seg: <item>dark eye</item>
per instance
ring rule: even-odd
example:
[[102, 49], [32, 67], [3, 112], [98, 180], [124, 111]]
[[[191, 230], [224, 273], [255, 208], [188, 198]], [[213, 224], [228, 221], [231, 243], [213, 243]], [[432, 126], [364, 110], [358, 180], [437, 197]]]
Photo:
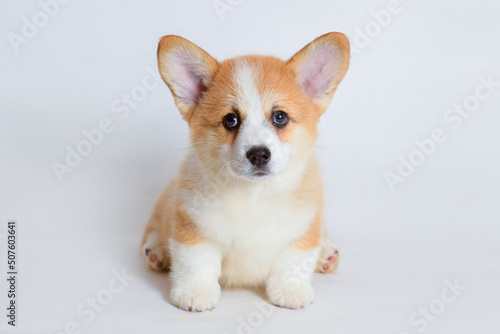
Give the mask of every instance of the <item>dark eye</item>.
[[276, 127], [281, 128], [285, 127], [287, 124], [289, 120], [289, 118], [287, 114], [285, 112], [281, 111], [277, 111], [273, 113], [273, 122]]
[[239, 120], [238, 116], [234, 113], [228, 113], [230, 114], [226, 114], [223, 119], [223, 124], [225, 128], [231, 131], [236, 129], [239, 125]]

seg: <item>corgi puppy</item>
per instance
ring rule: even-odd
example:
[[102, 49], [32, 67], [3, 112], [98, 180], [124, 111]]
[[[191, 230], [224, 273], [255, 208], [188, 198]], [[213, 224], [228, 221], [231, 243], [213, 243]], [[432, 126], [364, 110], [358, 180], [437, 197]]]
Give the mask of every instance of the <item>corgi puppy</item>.
[[303, 307], [313, 302], [312, 272], [328, 273], [334, 269], [338, 261], [338, 253], [326, 233], [323, 220], [323, 190], [320, 170], [314, 152], [314, 144], [318, 134], [317, 125], [348, 68], [350, 55], [348, 40], [343, 33], [331, 32], [315, 39], [287, 61], [270, 56], [242, 56], [219, 62], [198, 46], [179, 36], [169, 35], [160, 39], [158, 51], [159, 72], [171, 91], [181, 115], [189, 123], [192, 146], [177, 175], [161, 195], [145, 230], [141, 250], [148, 267], [155, 270], [170, 270], [172, 283], [171, 302], [182, 309], [192, 311], [210, 310], [217, 304], [222, 287], [263, 287], [271, 303], [281, 307], [294, 309]]

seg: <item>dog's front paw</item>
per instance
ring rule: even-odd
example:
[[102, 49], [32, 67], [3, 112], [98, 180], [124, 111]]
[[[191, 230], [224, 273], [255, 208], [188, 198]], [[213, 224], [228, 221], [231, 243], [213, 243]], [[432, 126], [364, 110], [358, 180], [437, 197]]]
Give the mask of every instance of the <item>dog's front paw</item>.
[[314, 295], [314, 291], [312, 287], [309, 283], [303, 282], [297, 286], [289, 286], [275, 282], [267, 285], [266, 291], [269, 298], [272, 303], [277, 306], [292, 309], [296, 309], [305, 307], [313, 302]]
[[220, 286], [217, 281], [216, 283], [204, 284], [183, 284], [182, 286], [173, 288], [171, 293], [172, 303], [181, 309], [189, 311], [195, 311], [199, 312], [213, 309], [220, 298], [221, 290]]

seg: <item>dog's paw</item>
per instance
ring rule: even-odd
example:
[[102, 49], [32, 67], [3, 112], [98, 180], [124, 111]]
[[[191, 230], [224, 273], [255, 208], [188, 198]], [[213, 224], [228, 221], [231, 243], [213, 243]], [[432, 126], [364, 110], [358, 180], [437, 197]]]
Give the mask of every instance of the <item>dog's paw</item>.
[[316, 272], [325, 274], [333, 272], [337, 268], [339, 260], [339, 253], [337, 249], [332, 247], [327, 247], [329, 248], [323, 249], [317, 262], [315, 270]]
[[142, 247], [141, 251], [145, 261], [147, 268], [158, 271], [163, 271], [168, 270], [169, 266], [169, 259], [165, 252], [161, 247], [159, 241], [158, 232], [152, 232], [148, 237], [146, 241]]
[[203, 284], [203, 286], [190, 287], [186, 285], [182, 287], [174, 287], [171, 292], [171, 296], [173, 304], [183, 310], [195, 312], [199, 312], [213, 309], [220, 298], [221, 290], [220, 286], [217, 282], [210, 284]]
[[284, 285], [268, 286], [267, 291], [268, 296], [272, 304], [277, 306], [286, 308], [293, 309], [303, 308], [313, 302], [314, 295], [314, 291], [311, 285], [307, 283], [303, 282], [297, 287], [285, 287]]
[[163, 255], [162, 256], [163, 252], [158, 248], [159, 247], [150, 249], [148, 248], [144, 249], [144, 254], [147, 267], [150, 269], [158, 271], [163, 271], [168, 270], [168, 261], [165, 261], [165, 259]]

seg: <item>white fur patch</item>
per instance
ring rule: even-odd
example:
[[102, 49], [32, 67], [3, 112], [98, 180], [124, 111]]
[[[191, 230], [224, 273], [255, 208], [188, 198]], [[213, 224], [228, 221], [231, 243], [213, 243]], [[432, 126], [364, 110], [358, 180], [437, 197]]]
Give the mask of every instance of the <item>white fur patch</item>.
[[215, 246], [211, 244], [191, 245], [182, 244], [170, 238], [169, 243], [172, 258], [171, 271], [171, 276], [173, 284], [171, 292], [172, 302], [181, 309], [193, 311], [200, 311], [212, 309], [219, 299], [221, 290], [218, 281], [221, 274], [221, 254], [219, 249]]
[[207, 173], [193, 152], [187, 159], [191, 162], [188, 167], [189, 182], [196, 184], [199, 189], [206, 189], [206, 193], [185, 191], [181, 196], [183, 207], [198, 227], [205, 240], [219, 248], [222, 254], [222, 281], [228, 285], [240, 286], [261, 284], [268, 276], [274, 264], [274, 259], [292, 243], [304, 234], [315, 214], [315, 207], [291, 206], [294, 196], [293, 190], [298, 186], [303, 170], [297, 167], [291, 168], [280, 175], [261, 182], [251, 182], [229, 178], [214, 177]]
[[256, 65], [249, 65], [244, 62], [240, 62], [237, 66], [235, 77], [238, 85], [237, 89], [238, 93], [238, 101], [241, 105], [240, 107], [245, 109], [248, 113], [247, 117], [255, 124], [264, 123], [265, 119], [263, 114], [262, 99], [258, 91], [256, 84], [256, 75], [259, 69]]
[[314, 271], [318, 258], [319, 248], [308, 251], [303, 251], [291, 249], [285, 250], [276, 260], [272, 268], [272, 271], [266, 282], [266, 292], [272, 303], [278, 306], [295, 309], [303, 307], [309, 304], [313, 301], [314, 293], [311, 284], [311, 276]]
[[270, 175], [277, 175], [285, 170], [293, 155], [294, 151], [291, 145], [282, 142], [273, 127], [266, 118], [271, 114], [271, 110], [264, 110], [263, 100], [269, 100], [269, 97], [260, 95], [256, 84], [259, 68], [255, 65], [250, 65], [244, 62], [240, 62], [237, 66], [235, 73], [235, 78], [238, 85], [236, 92], [236, 101], [239, 108], [246, 111], [246, 117], [238, 132], [237, 138], [233, 144], [223, 147], [221, 151], [222, 160], [226, 162], [228, 169], [237, 176], [249, 179], [254, 178], [253, 174], [255, 170], [254, 166], [250, 163], [246, 156], [247, 152], [253, 147], [260, 146], [265, 146], [271, 151], [271, 158], [267, 166]]

